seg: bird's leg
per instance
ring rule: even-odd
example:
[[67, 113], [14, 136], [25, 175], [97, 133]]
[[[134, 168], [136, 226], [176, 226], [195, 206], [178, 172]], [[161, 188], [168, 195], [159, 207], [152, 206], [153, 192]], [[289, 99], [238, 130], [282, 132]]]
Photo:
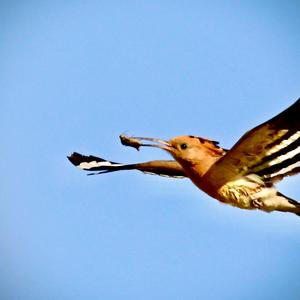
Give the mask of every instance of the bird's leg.
[[263, 207], [264, 205], [264, 204], [261, 198], [257, 198], [252, 200], [252, 204], [255, 208], [259, 208], [258, 209]]

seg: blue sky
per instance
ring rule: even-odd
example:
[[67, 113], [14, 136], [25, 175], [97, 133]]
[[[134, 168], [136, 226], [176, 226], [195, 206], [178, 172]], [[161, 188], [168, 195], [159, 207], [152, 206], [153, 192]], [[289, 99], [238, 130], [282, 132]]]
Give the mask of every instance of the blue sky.
[[[65, 158], [73, 151], [97, 155], [114, 161], [131, 162], [168, 158], [167, 154], [155, 149], [143, 149], [139, 152], [119, 145], [119, 133], [166, 138], [188, 133], [219, 140], [223, 147], [230, 148], [244, 132], [271, 117], [293, 103], [299, 96], [300, 62], [299, 1], [120, 1], [11, 1], [0, 5], [1, 66], [0, 71], [1, 144], [0, 221], [0, 294], [2, 300], [153, 299], [274, 299], [300, 299], [300, 219], [293, 215], [240, 210], [220, 204], [200, 191], [187, 180], [173, 180], [131, 172], [126, 172], [90, 177], [74, 168]], [[280, 191], [300, 201], [299, 176], [280, 182]]]

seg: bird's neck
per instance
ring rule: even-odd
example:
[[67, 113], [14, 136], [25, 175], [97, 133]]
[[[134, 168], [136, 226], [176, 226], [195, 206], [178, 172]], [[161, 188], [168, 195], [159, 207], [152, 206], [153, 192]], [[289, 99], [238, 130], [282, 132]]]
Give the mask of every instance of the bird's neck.
[[177, 161], [180, 163], [184, 170], [186, 175], [190, 178], [195, 185], [199, 188], [212, 196], [214, 196], [210, 190], [209, 185], [203, 178], [206, 173], [223, 155], [206, 155], [203, 159], [199, 160], [187, 161]]
[[190, 172], [196, 176], [201, 178], [202, 177], [204, 176], [206, 172], [210, 169], [212, 165], [216, 163], [221, 157], [222, 156], [206, 156], [204, 159], [200, 160], [195, 160], [191, 162], [185, 163], [183, 161], [183, 168], [188, 170], [188, 172]]

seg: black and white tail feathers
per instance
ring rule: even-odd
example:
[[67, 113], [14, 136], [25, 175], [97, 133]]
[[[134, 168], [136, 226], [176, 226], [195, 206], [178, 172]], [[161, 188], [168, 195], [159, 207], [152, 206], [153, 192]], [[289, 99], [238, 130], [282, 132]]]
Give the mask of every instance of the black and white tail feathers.
[[[282, 199], [283, 201], [280, 202], [288, 201], [286, 202], [289, 203], [290, 208], [290, 212], [292, 212], [299, 216], [300, 216], [300, 203], [297, 201], [286, 196], [279, 192], [278, 191], [276, 196]], [[287, 211], [285, 208], [283, 211]], [[285, 206], [287, 206], [286, 204]]]

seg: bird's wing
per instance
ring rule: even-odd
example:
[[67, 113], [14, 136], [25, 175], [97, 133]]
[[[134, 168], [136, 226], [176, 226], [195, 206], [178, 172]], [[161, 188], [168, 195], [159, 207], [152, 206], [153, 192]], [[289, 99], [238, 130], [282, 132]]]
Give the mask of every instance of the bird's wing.
[[147, 174], [158, 175], [166, 177], [175, 178], [185, 178], [186, 176], [181, 166], [177, 161], [171, 160], [155, 160], [146, 162], [131, 164], [123, 164], [110, 161], [104, 159], [96, 156], [91, 155], [87, 156], [74, 152], [68, 158], [71, 163], [77, 167], [83, 170], [93, 172], [88, 175], [94, 175], [113, 172], [123, 170], [138, 170], [142, 172]]
[[206, 180], [216, 188], [220, 187], [226, 183], [250, 174], [255, 174], [262, 178], [264, 182], [271, 184], [281, 179], [286, 176], [293, 175], [300, 172], [300, 97], [294, 104], [276, 116], [244, 134], [236, 144], [219, 160], [211, 167], [205, 176]]

